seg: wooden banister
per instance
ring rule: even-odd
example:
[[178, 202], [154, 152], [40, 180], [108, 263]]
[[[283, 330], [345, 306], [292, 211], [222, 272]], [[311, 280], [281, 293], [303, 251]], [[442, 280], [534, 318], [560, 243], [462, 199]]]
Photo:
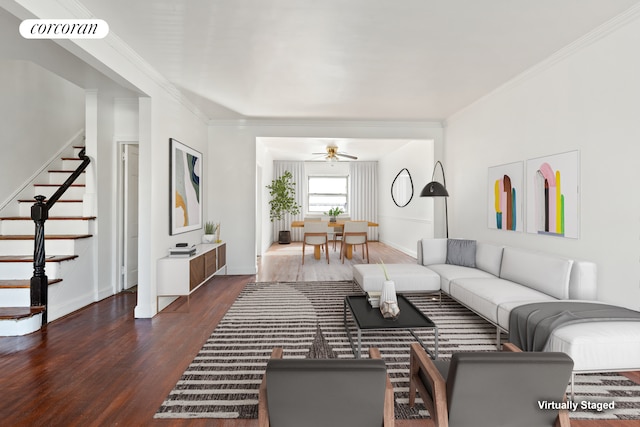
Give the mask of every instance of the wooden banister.
[[42, 314], [42, 326], [46, 325], [47, 321], [48, 285], [49, 282], [45, 270], [45, 222], [48, 218], [49, 211], [67, 190], [84, 171], [90, 163], [90, 158], [85, 154], [85, 150], [83, 147], [77, 156], [83, 161], [48, 200], [42, 195], [35, 196], [36, 203], [31, 208], [31, 217], [35, 224], [34, 249], [34, 272], [30, 282], [30, 303], [31, 307], [44, 307]]

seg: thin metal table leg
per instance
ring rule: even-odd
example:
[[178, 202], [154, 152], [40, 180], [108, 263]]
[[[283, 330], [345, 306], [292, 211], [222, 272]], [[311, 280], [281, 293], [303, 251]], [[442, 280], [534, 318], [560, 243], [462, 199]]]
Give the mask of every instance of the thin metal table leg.
[[359, 351], [361, 331], [358, 327], [358, 350], [356, 350], [351, 332], [347, 325], [347, 303], [345, 298], [343, 305], [343, 322], [346, 333], [354, 355], [359, 358], [360, 349]]
[[439, 344], [439, 333], [438, 328], [436, 325], [434, 328], [434, 351], [435, 355], [434, 359], [436, 359], [438, 358]]
[[437, 327], [434, 326], [434, 332], [435, 336], [434, 341], [434, 351], [432, 352], [428, 349], [426, 345], [418, 335], [411, 329], [409, 329], [409, 331], [412, 335], [424, 349], [430, 357], [434, 360], [436, 360], [438, 355], [438, 331]]
[[570, 400], [573, 401], [574, 401], [574, 386], [575, 376], [575, 372], [572, 372], [571, 376], [570, 393]]

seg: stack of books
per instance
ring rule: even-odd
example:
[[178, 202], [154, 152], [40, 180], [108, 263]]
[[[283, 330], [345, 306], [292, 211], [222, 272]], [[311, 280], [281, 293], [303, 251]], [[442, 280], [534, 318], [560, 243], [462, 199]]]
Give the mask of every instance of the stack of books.
[[196, 248], [194, 244], [193, 246], [187, 247], [189, 246], [183, 247], [173, 247], [169, 249], [169, 256], [173, 257], [174, 256], [190, 256], [195, 254], [196, 252]]
[[369, 304], [374, 308], [378, 308], [380, 303], [380, 300], [381, 292], [367, 292], [367, 296]]

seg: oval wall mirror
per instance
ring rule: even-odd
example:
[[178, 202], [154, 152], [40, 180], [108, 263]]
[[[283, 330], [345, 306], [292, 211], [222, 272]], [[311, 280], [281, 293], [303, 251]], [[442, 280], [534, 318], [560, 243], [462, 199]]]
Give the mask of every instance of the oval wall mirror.
[[391, 198], [398, 207], [406, 207], [412, 199], [414, 191], [412, 179], [408, 169], [404, 167], [396, 176], [393, 181], [391, 187]]

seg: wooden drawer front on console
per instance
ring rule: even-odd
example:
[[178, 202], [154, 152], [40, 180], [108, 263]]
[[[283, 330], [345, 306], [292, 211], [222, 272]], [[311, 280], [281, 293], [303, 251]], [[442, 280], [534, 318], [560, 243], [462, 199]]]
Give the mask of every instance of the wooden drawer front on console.
[[204, 279], [208, 278], [216, 272], [218, 268], [216, 262], [216, 253], [221, 249], [217, 247], [217, 249], [206, 252], [203, 257], [204, 257], [205, 268]]
[[190, 285], [189, 289], [192, 290], [203, 282], [205, 278], [205, 256], [198, 256], [190, 261]]
[[221, 269], [222, 267], [226, 266], [226, 243], [223, 244], [217, 248], [217, 255], [218, 253], [217, 260], [217, 269]]
[[190, 257], [173, 256], [175, 257], [168, 256], [158, 260], [157, 269], [157, 297], [168, 296], [189, 295], [197, 288], [217, 272], [224, 268], [226, 274], [226, 244], [203, 244], [201, 245], [196, 245], [196, 253]]

